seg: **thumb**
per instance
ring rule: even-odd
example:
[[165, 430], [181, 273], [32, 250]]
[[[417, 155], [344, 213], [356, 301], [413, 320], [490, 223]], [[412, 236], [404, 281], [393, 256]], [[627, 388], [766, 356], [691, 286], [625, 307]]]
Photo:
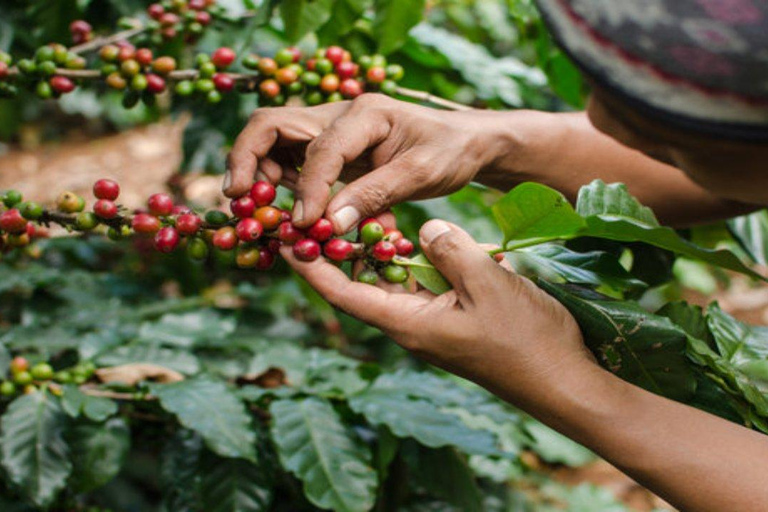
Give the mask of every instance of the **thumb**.
[[420, 233], [420, 243], [425, 254], [432, 263], [451, 284], [459, 294], [471, 298], [476, 294], [481, 294], [488, 286], [487, 276], [499, 272], [505, 272], [483, 248], [465, 231], [453, 224], [440, 220], [431, 220], [422, 226]]

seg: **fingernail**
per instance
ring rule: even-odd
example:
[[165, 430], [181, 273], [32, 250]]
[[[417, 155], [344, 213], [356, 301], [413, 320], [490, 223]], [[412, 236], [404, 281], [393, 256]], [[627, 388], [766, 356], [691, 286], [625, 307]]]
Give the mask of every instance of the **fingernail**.
[[224, 178], [222, 188], [223, 191], [227, 191], [230, 187], [232, 182], [232, 176], [231, 171], [227, 171]]
[[428, 244], [437, 238], [450, 230], [450, 226], [446, 222], [439, 220], [432, 220], [423, 225], [420, 231], [420, 238], [423, 243]]
[[345, 206], [337, 211], [333, 216], [333, 220], [342, 232], [347, 232], [360, 220], [360, 212], [354, 206]]
[[293, 214], [293, 220], [297, 222], [301, 222], [303, 219], [303, 201], [301, 200], [297, 200], [294, 205]]
[[260, 171], [257, 171], [256, 175], [255, 176], [256, 181], [265, 181], [269, 182], [267, 175]]

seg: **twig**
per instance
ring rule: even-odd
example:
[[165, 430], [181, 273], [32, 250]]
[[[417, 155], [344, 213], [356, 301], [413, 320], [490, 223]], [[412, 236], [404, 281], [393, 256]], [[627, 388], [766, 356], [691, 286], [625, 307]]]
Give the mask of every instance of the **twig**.
[[69, 48], [71, 52], [81, 54], [92, 50], [96, 50], [106, 45], [129, 39], [146, 31], [148, 27], [142, 25], [138, 25], [131, 29], [125, 30], [106, 37], [100, 36], [95, 38], [90, 41]]
[[473, 110], [472, 107], [435, 96], [429, 93], [398, 86], [396, 89], [396, 94], [406, 97], [422, 101], [451, 110], [458, 111], [466, 111]]
[[144, 395], [140, 398], [134, 393], [128, 393], [97, 389], [90, 387], [81, 387], [80, 390], [85, 394], [90, 396], [114, 399], [116, 400], [133, 401], [153, 401], [157, 399], [152, 395]]

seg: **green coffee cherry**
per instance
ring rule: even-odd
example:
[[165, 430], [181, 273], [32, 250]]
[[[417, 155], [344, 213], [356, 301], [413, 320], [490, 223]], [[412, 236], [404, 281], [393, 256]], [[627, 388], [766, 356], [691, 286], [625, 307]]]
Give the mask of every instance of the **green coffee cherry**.
[[378, 281], [378, 275], [375, 270], [371, 269], [366, 269], [361, 271], [357, 278], [358, 281], [366, 284], [375, 285]]
[[398, 265], [393, 264], [385, 266], [383, 273], [384, 278], [389, 282], [398, 284], [403, 283], [408, 279], [408, 271], [405, 267]]
[[205, 218], [205, 222], [215, 226], [219, 226], [223, 225], [228, 222], [229, 216], [225, 213], [221, 211], [217, 210], [211, 210], [206, 213]]
[[37, 72], [44, 76], [48, 77], [53, 75], [57, 72], [57, 67], [55, 63], [51, 61], [45, 61], [37, 64]]
[[95, 228], [99, 224], [99, 220], [97, 216], [92, 212], [80, 212], [75, 219], [75, 228], [80, 231], [89, 231]]
[[384, 237], [384, 228], [380, 223], [376, 222], [369, 222], [363, 226], [360, 232], [360, 237], [362, 242], [367, 246], [371, 246], [375, 244], [379, 241]]
[[188, 96], [192, 94], [195, 90], [195, 86], [192, 82], [188, 80], [184, 80], [177, 83], [175, 87], [175, 93], [181, 96]]
[[31, 370], [32, 377], [36, 380], [49, 380], [53, 378], [54, 374], [54, 370], [49, 364], [45, 363], [39, 363], [34, 366]]
[[0, 395], [5, 396], [12, 396], [16, 394], [17, 389], [14, 383], [10, 381], [3, 381], [0, 385]]
[[209, 249], [207, 243], [203, 240], [199, 238], [191, 238], [188, 242], [187, 249], [187, 253], [191, 258], [199, 261], [207, 259], [209, 253]]
[[46, 81], [40, 81], [37, 85], [35, 90], [37, 95], [40, 99], [48, 99], [52, 98], [53, 94], [53, 90], [50, 84]]
[[43, 207], [38, 203], [28, 201], [21, 204], [20, 211], [23, 217], [28, 220], [37, 220], [42, 217], [43, 213]]
[[7, 208], [12, 208], [18, 204], [23, 200], [23, 196], [19, 191], [15, 190], [9, 190], [5, 192], [2, 198], [2, 202], [4, 203]]

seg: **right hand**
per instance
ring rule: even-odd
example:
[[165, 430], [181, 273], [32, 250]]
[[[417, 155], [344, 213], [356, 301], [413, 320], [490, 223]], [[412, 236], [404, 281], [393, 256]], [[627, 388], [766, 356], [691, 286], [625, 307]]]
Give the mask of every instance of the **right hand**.
[[[294, 221], [298, 227], [307, 227], [324, 215], [331, 220], [337, 233], [346, 233], [362, 219], [382, 212], [398, 202], [442, 196], [456, 191], [473, 180], [477, 173], [493, 161], [492, 146], [498, 145], [489, 129], [488, 113], [441, 111], [395, 100], [382, 95], [366, 94], [354, 100], [308, 108], [264, 108], [256, 110], [231, 151], [224, 193], [232, 198], [246, 194], [254, 178], [282, 184], [295, 191]], [[331, 199], [331, 187], [339, 179], [349, 184]]]

